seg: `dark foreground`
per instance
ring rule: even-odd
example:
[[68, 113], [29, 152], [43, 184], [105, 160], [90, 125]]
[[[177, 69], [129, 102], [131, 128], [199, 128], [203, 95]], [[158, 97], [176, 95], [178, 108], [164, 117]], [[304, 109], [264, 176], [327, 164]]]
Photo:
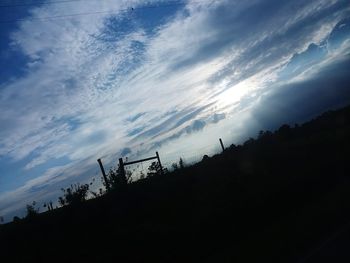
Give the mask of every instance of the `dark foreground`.
[[0, 262], [350, 262], [350, 149], [350, 107], [338, 111], [329, 112], [310, 122], [294, 128], [283, 126], [277, 131], [260, 133], [258, 140], [250, 140], [241, 146], [233, 146], [224, 153], [205, 160], [195, 165], [161, 176], [157, 176], [129, 185], [124, 189], [84, 203], [79, 206], [62, 208], [0, 227]]

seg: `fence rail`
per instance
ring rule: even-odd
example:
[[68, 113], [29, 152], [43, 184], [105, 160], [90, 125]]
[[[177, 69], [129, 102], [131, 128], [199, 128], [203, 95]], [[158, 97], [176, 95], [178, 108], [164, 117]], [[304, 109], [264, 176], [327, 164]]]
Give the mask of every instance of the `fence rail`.
[[[133, 161], [125, 162], [124, 163], [123, 158], [119, 158], [119, 168], [122, 176], [126, 177], [125, 170], [125, 166], [143, 162], [157, 159], [158, 165], [159, 163], [160, 171], [161, 175], [165, 174], [164, 173], [160, 158], [158, 151], [157, 151], [155, 156], [150, 157]], [[96, 160], [99, 164], [106, 187], [107, 191], [111, 190], [110, 189], [110, 187], [101, 159]], [[222, 149], [222, 152], [226, 151], [225, 150], [225, 148], [221, 138], [219, 138], [220, 145]]]

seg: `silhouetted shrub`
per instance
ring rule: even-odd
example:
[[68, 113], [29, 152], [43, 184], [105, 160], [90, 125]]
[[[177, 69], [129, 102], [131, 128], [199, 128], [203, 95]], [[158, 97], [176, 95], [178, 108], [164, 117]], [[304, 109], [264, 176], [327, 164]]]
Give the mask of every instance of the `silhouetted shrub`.
[[161, 168], [158, 162], [152, 162], [150, 166], [149, 165], [147, 175], [150, 176], [160, 175], [162, 171], [161, 172]]
[[177, 163], [175, 162], [173, 163], [172, 163], [171, 167], [172, 165], [172, 170], [175, 171], [179, 169], [179, 167]]
[[52, 211], [53, 210], [53, 206], [52, 203], [53, 205], [52, 201], [51, 201], [47, 203], [45, 202], [43, 206], [45, 209], [47, 206], [48, 211]]
[[39, 213], [39, 208], [35, 208], [36, 203], [34, 200], [31, 205], [29, 204], [26, 205], [26, 218], [31, 218], [35, 216]]
[[21, 220], [18, 216], [14, 216], [13, 218], [13, 222], [19, 222]]
[[131, 171], [128, 170], [124, 172], [121, 169], [118, 164], [118, 168], [110, 168], [110, 169], [107, 175], [107, 180], [110, 186], [111, 190], [115, 190], [116, 189], [125, 187], [128, 183], [130, 183], [132, 179], [131, 178], [132, 174]]
[[208, 155], [204, 155], [202, 159], [202, 161], [206, 161], [209, 160], [209, 156]]
[[291, 133], [291, 127], [289, 125], [285, 124], [283, 125], [278, 129], [277, 134], [281, 136], [282, 138], [287, 139], [290, 137]]
[[234, 144], [231, 144], [229, 148], [231, 150], [233, 150], [237, 148], [238, 147]]
[[100, 187], [98, 192], [96, 192], [90, 191], [90, 192], [93, 196], [95, 198], [102, 196], [104, 193], [103, 189], [101, 188]]
[[145, 179], [146, 177], [143, 171], [141, 171], [140, 174], [139, 179]]
[[185, 164], [182, 158], [180, 157], [179, 161], [179, 165], [180, 169], [183, 169], [185, 166]]
[[247, 146], [252, 145], [254, 144], [255, 140], [254, 138], [249, 138], [248, 140], [244, 142], [243, 146]]
[[89, 184], [85, 184], [81, 185], [79, 184], [76, 184], [72, 185], [66, 189], [62, 188], [61, 190], [63, 191], [64, 195], [63, 197], [59, 197], [59, 203], [61, 206], [70, 205], [74, 205], [79, 204], [83, 202], [87, 199], [87, 195], [89, 190]]

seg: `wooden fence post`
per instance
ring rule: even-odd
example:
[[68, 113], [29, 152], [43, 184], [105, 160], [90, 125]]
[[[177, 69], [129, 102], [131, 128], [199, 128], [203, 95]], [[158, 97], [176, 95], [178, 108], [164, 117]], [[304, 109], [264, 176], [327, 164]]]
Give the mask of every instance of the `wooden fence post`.
[[221, 138], [219, 138], [219, 139], [222, 149], [223, 153], [225, 150], [225, 149]]
[[122, 158], [119, 158], [119, 167], [122, 178], [125, 178], [126, 179], [125, 171], [124, 167], [124, 163]]
[[161, 175], [164, 175], [163, 167], [162, 166], [158, 152], [156, 152], [156, 156], [161, 170]]
[[101, 159], [99, 159], [97, 160], [100, 166], [101, 171], [104, 179], [107, 191], [110, 191], [110, 187], [107, 179], [103, 165]]

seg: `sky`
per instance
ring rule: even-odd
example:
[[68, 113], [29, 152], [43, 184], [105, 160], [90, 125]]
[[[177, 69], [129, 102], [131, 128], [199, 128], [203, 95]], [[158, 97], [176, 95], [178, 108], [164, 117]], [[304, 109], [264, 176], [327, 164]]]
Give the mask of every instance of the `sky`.
[[96, 188], [100, 187], [100, 171], [96, 159], [101, 158], [107, 170], [121, 157], [132, 159], [153, 156], [157, 150], [165, 166], [182, 158], [189, 163], [198, 160], [205, 154], [212, 154], [220, 151], [219, 138], [223, 139], [225, 145], [242, 143], [247, 138], [256, 136], [259, 130], [273, 130], [285, 123], [293, 124], [305, 121], [327, 110], [341, 107], [350, 103], [350, 1], [332, 0], [256, 0], [248, 1], [224, 0], [152, 1], [133, 0], [123, 1], [103, 0], [23, 0], [13, 1], [1, 0], [0, 5], [0, 214], [8, 222], [15, 215], [24, 216], [26, 204], [36, 201], [40, 204], [50, 200], [56, 202], [62, 188], [74, 183], [86, 183], [96, 178]]

